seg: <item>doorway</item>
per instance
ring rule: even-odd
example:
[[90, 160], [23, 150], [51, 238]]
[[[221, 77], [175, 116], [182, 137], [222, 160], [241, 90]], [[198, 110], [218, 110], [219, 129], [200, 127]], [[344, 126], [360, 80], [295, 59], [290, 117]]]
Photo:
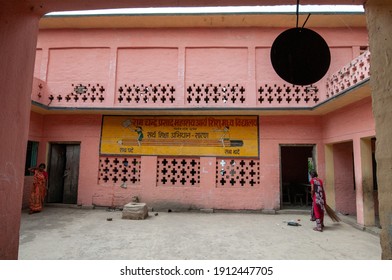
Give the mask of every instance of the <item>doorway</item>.
[[381, 228], [380, 224], [379, 215], [379, 208], [378, 191], [377, 172], [377, 164], [375, 156], [376, 148], [376, 138], [372, 138], [371, 140], [372, 156], [372, 164], [373, 184], [374, 198], [375, 218], [375, 225]]
[[80, 144], [64, 144], [52, 143], [50, 147], [50, 155], [48, 172], [49, 172], [47, 203], [53, 203], [76, 204], [77, 201], [79, 170]]
[[281, 173], [281, 208], [311, 207], [311, 203], [309, 179], [309, 171], [312, 169], [316, 169], [315, 162], [316, 157], [315, 152], [316, 150], [315, 145], [283, 145], [280, 147]]

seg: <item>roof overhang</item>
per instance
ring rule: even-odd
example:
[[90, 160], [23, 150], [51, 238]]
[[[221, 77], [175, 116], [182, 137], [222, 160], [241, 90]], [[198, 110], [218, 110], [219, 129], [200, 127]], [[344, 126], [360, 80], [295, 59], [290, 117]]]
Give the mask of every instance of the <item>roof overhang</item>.
[[[66, 28], [73, 29], [98, 28], [183, 28], [206, 27], [211, 28], [218, 27], [296, 27], [296, 15], [292, 13], [237, 13], [229, 14], [165, 14], [153, 15], [149, 14], [135, 15], [88, 15], [46, 16], [41, 19], [40, 24], [40, 29], [62, 29]], [[306, 28], [325, 27], [343, 27], [347, 28], [366, 27], [366, 16], [362, 13], [319, 13], [312, 14], [306, 24]], [[302, 25], [308, 14], [300, 14], [298, 22]]]

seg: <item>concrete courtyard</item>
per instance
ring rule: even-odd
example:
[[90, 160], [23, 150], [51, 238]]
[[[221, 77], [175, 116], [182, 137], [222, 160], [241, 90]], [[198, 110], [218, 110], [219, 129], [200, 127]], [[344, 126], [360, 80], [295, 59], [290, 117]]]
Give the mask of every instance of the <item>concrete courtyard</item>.
[[[47, 207], [40, 213], [30, 215], [26, 212], [22, 212], [19, 253], [19, 260], [267, 260], [381, 260], [381, 251], [379, 237], [375, 234], [360, 230], [345, 222], [335, 223], [327, 216], [325, 220], [326, 229], [322, 233], [313, 231], [314, 223], [309, 220], [309, 215], [302, 212], [278, 214], [244, 213], [234, 213], [220, 212], [214, 213], [192, 212], [149, 212], [149, 217], [144, 220], [130, 220], [122, 219], [122, 212], [118, 210], [110, 210], [105, 208], [93, 209], [86, 209], [55, 207]], [[289, 221], [299, 222], [300, 226], [288, 226]]]

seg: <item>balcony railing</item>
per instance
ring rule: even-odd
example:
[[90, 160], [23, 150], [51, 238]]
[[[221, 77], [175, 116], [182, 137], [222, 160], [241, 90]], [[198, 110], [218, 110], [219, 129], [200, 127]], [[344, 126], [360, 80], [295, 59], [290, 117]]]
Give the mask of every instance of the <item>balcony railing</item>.
[[108, 81], [95, 81], [88, 82], [72, 81], [65, 83], [47, 83], [35, 78], [33, 83], [32, 100], [46, 108], [59, 108], [63, 109], [72, 108], [120, 109], [139, 108], [151, 109], [158, 108], [164, 109], [227, 108], [279, 109], [294, 108], [309, 109], [368, 81], [370, 76], [370, 53], [367, 51], [334, 73], [311, 86], [298, 86], [282, 83], [258, 81], [220, 81], [216, 82], [196, 81], [162, 81], [158, 82], [140, 81], [117, 81], [117, 85], [110, 89]]
[[340, 94], [366, 81], [370, 78], [370, 52], [366, 51], [361, 55], [353, 60], [342, 68], [330, 76], [327, 80], [327, 93], [326, 97], [329, 98]]

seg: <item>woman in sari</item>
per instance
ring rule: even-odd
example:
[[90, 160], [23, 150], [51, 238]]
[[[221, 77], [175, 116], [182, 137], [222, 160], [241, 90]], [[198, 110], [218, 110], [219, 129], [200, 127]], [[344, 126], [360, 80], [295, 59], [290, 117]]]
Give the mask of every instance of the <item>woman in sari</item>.
[[322, 180], [318, 178], [318, 175], [316, 171], [313, 171], [310, 173], [311, 177], [310, 183], [311, 185], [311, 191], [313, 203], [312, 202], [311, 221], [316, 221], [316, 227], [312, 229], [316, 231], [322, 232], [324, 227], [324, 214], [326, 202], [326, 198]]
[[33, 185], [32, 190], [30, 195], [29, 206], [30, 210], [29, 214], [31, 214], [39, 212], [42, 210], [44, 201], [46, 194], [46, 183], [48, 178], [48, 174], [45, 170], [45, 164], [41, 163], [38, 168], [30, 168], [29, 171], [34, 172]]

